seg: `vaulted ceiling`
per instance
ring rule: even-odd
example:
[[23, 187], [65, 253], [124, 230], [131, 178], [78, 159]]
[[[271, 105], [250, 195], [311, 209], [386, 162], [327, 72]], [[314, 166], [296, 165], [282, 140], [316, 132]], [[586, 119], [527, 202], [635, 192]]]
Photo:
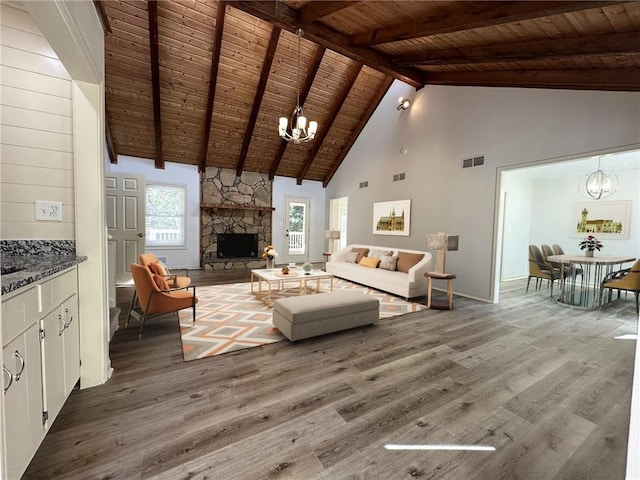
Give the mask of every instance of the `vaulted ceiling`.
[[[395, 78], [419, 89], [426, 85], [457, 85], [640, 91], [640, 2], [560, 1], [237, 1], [196, 0], [126, 1], [96, 1], [105, 23], [107, 142], [112, 162], [121, 154], [153, 159], [159, 169], [168, 161], [197, 165], [201, 171], [210, 166], [258, 172], [323, 182], [326, 186]], [[306, 116], [320, 124], [314, 141], [295, 146], [278, 138], [278, 118], [291, 116], [298, 92]], [[299, 44], [295, 32], [299, 27], [305, 31]]]

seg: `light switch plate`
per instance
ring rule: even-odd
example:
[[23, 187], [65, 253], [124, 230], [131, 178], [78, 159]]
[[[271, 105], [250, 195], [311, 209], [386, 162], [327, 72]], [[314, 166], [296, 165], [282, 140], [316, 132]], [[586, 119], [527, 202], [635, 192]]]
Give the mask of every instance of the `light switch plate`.
[[62, 222], [63, 210], [62, 203], [55, 201], [42, 201], [36, 200], [35, 205], [35, 220], [54, 221]]

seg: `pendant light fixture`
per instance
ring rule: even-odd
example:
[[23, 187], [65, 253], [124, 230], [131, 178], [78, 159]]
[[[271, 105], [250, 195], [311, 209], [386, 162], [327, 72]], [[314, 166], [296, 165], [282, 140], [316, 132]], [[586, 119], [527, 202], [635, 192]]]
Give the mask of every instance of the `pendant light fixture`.
[[580, 193], [584, 196], [591, 199], [597, 200], [605, 198], [611, 195], [617, 191], [619, 187], [619, 179], [617, 175], [610, 171], [600, 169], [601, 157], [598, 157], [598, 167], [596, 171], [586, 175], [580, 180], [578, 188]]
[[310, 121], [307, 128], [307, 119], [300, 104], [300, 41], [304, 33], [302, 29], [298, 28], [296, 32], [298, 39], [297, 81], [297, 102], [289, 122], [286, 117], [279, 118], [279, 136], [285, 140], [297, 144], [308, 142], [314, 139], [318, 127], [318, 123], [314, 121]]

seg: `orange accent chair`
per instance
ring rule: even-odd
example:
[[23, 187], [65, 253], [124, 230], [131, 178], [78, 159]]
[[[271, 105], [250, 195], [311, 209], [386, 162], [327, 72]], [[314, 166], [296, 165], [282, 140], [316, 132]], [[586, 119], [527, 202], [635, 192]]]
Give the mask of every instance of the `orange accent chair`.
[[190, 286], [178, 288], [170, 288], [162, 275], [152, 274], [148, 267], [136, 264], [131, 264], [131, 270], [138, 299], [142, 314], [138, 313], [135, 309], [131, 309], [124, 328], [128, 327], [129, 321], [131, 317], [136, 318], [141, 324], [138, 338], [141, 339], [144, 325], [149, 316], [174, 312], [187, 308], [193, 308], [193, 321], [195, 324], [196, 312], [196, 305], [198, 301], [196, 295], [195, 286]]
[[139, 256], [139, 264], [150, 269], [153, 274], [163, 275], [166, 278], [167, 282], [171, 288], [180, 288], [188, 286], [191, 284], [191, 279], [187, 276], [179, 276], [171, 273], [164, 264], [161, 263], [157, 258], [154, 253], [144, 253]]
[[[167, 283], [169, 288], [183, 288], [189, 286], [191, 283], [191, 279], [187, 276], [179, 276], [171, 273], [167, 267], [161, 262], [157, 258], [154, 253], [144, 253], [139, 256], [139, 264], [148, 268], [153, 275], [160, 275], [164, 277]], [[129, 308], [129, 315], [134, 308], [135, 308], [138, 298], [137, 292], [134, 290]], [[188, 273], [187, 269], [184, 270]]]
[[601, 287], [601, 299], [605, 288], [610, 289], [609, 294], [609, 300], [610, 302], [613, 290], [618, 290], [618, 299], [620, 296], [620, 291], [628, 291], [634, 293], [636, 302], [636, 313], [640, 318], [640, 259], [631, 267], [610, 273], [602, 282]]

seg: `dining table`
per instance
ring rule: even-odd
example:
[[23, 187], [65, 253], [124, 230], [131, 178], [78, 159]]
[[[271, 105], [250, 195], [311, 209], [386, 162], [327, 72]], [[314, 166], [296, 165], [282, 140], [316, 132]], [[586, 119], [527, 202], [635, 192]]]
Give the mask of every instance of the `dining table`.
[[600, 255], [588, 256], [584, 254], [563, 254], [547, 256], [547, 261], [552, 264], [558, 264], [560, 268], [560, 293], [557, 301], [562, 304], [589, 309], [597, 309], [603, 306], [601, 286], [603, 280], [614, 271], [622, 269], [625, 263], [635, 262], [636, 258], [632, 256], [618, 255]]

